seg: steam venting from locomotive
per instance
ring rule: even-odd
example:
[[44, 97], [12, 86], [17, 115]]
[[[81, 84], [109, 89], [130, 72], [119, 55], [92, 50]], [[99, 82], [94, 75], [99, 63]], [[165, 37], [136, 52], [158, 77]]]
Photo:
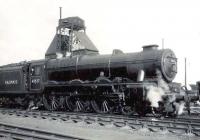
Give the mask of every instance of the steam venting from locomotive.
[[[159, 106], [159, 102], [162, 102], [163, 101], [163, 97], [166, 93], [167, 92], [169, 91], [169, 87], [168, 85], [162, 78], [161, 72], [158, 70], [156, 71], [158, 79], [157, 83], [158, 82], [157, 86], [148, 86], [147, 89], [148, 90], [147, 95], [147, 99], [150, 103], [152, 108], [153, 107], [158, 108]], [[168, 96], [168, 102], [172, 104], [173, 104], [175, 110], [175, 114], [177, 115], [181, 115], [183, 112], [185, 107], [185, 103], [183, 102], [176, 102], [176, 99], [175, 95], [171, 95], [173, 96]]]
[[155, 108], [159, 107], [159, 101], [162, 101], [162, 97], [164, 94], [164, 92], [160, 87], [150, 86], [148, 88], [147, 96], [147, 100], [149, 100], [151, 104], [152, 107], [157, 107]]
[[175, 104], [176, 113], [177, 115], [181, 115], [182, 114], [184, 110], [185, 104], [184, 102], [176, 103], [175, 101], [174, 106]]
[[155, 108], [159, 107], [159, 102], [162, 101], [162, 96], [165, 95], [165, 91], [168, 91], [169, 90], [169, 86], [168, 85], [162, 78], [161, 72], [158, 70], [155, 72], [157, 73], [158, 81], [158, 85], [156, 86], [148, 86], [147, 89], [148, 90], [147, 95], [147, 99], [151, 104], [152, 107], [157, 107]]

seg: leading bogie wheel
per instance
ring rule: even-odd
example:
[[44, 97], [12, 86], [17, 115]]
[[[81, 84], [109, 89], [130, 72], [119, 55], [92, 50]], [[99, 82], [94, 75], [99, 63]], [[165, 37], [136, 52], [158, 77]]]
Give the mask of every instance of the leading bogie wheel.
[[122, 114], [126, 115], [127, 116], [133, 115], [135, 112], [135, 110], [133, 106], [125, 105], [124, 106], [123, 105], [121, 110]]

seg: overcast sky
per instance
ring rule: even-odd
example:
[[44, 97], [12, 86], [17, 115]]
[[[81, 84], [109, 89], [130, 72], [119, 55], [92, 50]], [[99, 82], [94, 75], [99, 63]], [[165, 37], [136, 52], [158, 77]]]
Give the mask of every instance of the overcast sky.
[[200, 29], [200, 0], [117, 0], [36, 0], [0, 0], [0, 65], [27, 60], [32, 60], [44, 58], [44, 55], [55, 33], [59, 15], [59, 7], [63, 6], [63, 17], [78, 16], [85, 20], [88, 35], [100, 51], [101, 54], [106, 54], [111, 53], [113, 49], [120, 49], [126, 52], [130, 52], [141, 51], [143, 45], [152, 44], [159, 44], [161, 49], [162, 39], [164, 37], [164, 47], [172, 49], [175, 53], [178, 59], [178, 73], [175, 81], [184, 83], [184, 58], [186, 57], [188, 61], [188, 83], [194, 83], [200, 79]]

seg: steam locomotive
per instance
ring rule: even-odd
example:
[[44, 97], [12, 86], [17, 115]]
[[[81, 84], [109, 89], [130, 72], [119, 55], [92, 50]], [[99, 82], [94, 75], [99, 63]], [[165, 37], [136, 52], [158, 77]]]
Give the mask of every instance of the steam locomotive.
[[171, 49], [164, 49], [160, 50], [157, 45], [148, 45], [143, 47], [143, 51], [134, 53], [124, 53], [120, 50], [113, 50], [113, 53], [109, 55], [100, 55], [98, 50], [89, 38], [85, 32], [85, 23], [80, 17], [67, 17], [59, 20], [58, 26], [56, 29], [56, 33], [45, 55], [45, 59], [18, 63], [6, 65], [0, 67], [0, 102], [1, 106], [9, 106], [14, 107], [18, 106], [31, 108], [44, 106], [45, 109], [53, 111], [61, 109], [63, 110], [79, 112], [90, 112], [94, 111], [98, 113], [122, 113], [126, 115], [130, 115], [134, 113], [141, 115], [145, 115], [146, 113], [161, 114], [177, 113], [177, 109], [175, 105], [183, 101], [199, 100], [199, 95], [191, 98], [182, 95], [180, 91], [173, 90], [173, 84], [172, 82], [176, 75], [177, 71], [177, 58]]

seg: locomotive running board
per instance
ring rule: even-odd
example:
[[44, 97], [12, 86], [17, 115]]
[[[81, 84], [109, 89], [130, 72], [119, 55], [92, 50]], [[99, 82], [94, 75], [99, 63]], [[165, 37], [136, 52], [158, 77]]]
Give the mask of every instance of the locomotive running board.
[[43, 86], [48, 87], [103, 87], [118, 86], [126, 86], [128, 88], [134, 88], [143, 87], [154, 86], [158, 86], [154, 83], [155, 84], [149, 83], [142, 83], [136, 82], [138, 83], [102, 83], [104, 84], [100, 83], [87, 83], [75, 84], [71, 84], [57, 83], [53, 83], [49, 84], [49, 82], [47, 85], [47, 83]]

